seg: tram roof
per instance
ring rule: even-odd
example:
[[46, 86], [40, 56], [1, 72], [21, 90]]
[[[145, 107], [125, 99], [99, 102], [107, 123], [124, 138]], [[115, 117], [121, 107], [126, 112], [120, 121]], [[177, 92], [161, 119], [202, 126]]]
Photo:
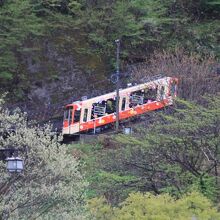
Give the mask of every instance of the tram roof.
[[[147, 87], [154, 86], [155, 84], [158, 85], [162, 82], [164, 81], [168, 81], [168, 80], [173, 77], [164, 77], [144, 83], [129, 87], [122, 89], [119, 90], [119, 94], [129, 93], [146, 88]], [[102, 95], [87, 99], [86, 100], [78, 101], [73, 102], [72, 104], [84, 104], [88, 102], [90, 103], [93, 102], [98, 102], [106, 100], [111, 98], [115, 98], [116, 96], [116, 91], [112, 92]]]

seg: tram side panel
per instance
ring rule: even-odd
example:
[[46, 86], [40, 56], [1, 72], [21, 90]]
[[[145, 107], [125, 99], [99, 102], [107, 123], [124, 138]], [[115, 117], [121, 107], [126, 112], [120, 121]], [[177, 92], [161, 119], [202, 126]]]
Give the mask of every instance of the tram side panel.
[[[165, 80], [160, 83], [151, 83], [150, 86], [140, 86], [141, 89], [131, 91], [127, 89], [120, 91], [120, 99], [119, 120], [125, 119], [151, 111], [162, 108], [168, 105], [172, 105], [173, 101], [173, 97], [176, 96], [178, 80], [174, 78], [167, 78], [170, 80]], [[63, 134], [75, 134], [80, 132], [84, 132], [98, 127], [112, 123], [116, 121], [116, 97], [113, 92], [111, 96], [100, 96], [104, 100], [100, 100], [96, 102], [92, 102], [92, 100], [88, 100], [81, 102], [77, 104], [67, 105], [64, 118], [63, 129]], [[72, 107], [72, 113], [70, 112]]]
[[[138, 92], [142, 92], [140, 91], [136, 91], [132, 93], [134, 94], [120, 95], [120, 107], [119, 120], [125, 119], [138, 115], [142, 114], [146, 112], [151, 111], [165, 107], [165, 106], [170, 104], [170, 99], [166, 99], [169, 90], [168, 85], [162, 84], [164, 85], [159, 85], [155, 86], [154, 91], [153, 90], [154, 95], [152, 95], [152, 90], [150, 93], [151, 97], [144, 97], [142, 98], [147, 98], [146, 103], [131, 103], [131, 96], [135, 97], [134, 96], [135, 93], [136, 102], [137, 100], [138, 102], [137, 96]], [[82, 123], [80, 126], [80, 131], [83, 131], [91, 129], [112, 123], [116, 121], [116, 117], [115, 112], [114, 113], [105, 115], [106, 116], [100, 116], [96, 118], [93, 119], [93, 121], [89, 121], [86, 123]], [[131, 105], [134, 104], [134, 106]], [[161, 100], [159, 101], [156, 100]]]

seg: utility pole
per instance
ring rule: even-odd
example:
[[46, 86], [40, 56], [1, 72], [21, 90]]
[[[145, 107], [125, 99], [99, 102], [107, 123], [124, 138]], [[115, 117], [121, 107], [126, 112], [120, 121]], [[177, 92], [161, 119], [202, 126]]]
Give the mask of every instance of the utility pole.
[[116, 81], [117, 79], [116, 84], [116, 98], [117, 96], [116, 101], [116, 132], [120, 131], [119, 130], [119, 102], [120, 98], [119, 93], [120, 80], [119, 65], [119, 61], [120, 45], [120, 41], [118, 38], [116, 41], [115, 39], [116, 46], [117, 44], [116, 60]]

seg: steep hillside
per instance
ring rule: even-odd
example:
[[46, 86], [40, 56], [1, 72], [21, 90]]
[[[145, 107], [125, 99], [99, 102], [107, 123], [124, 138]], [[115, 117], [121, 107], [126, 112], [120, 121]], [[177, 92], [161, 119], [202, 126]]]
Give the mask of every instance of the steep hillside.
[[197, 1], [169, 0], [164, 1], [158, 0], [113, 0], [109, 1], [95, 0], [39, 0], [35, 1], [29, 0], [18, 1], [12, 0], [0, 0], [0, 6], [0, 84], [1, 92], [9, 91], [10, 102], [25, 101], [29, 105], [44, 106], [61, 102], [65, 100], [76, 99], [83, 95], [95, 95], [104, 90], [108, 90], [110, 85], [107, 79], [114, 69], [115, 57], [115, 48], [114, 39], [121, 38], [121, 68], [125, 70], [127, 65], [145, 61], [154, 51], [173, 50], [177, 47], [184, 48], [189, 52], [195, 52], [201, 55], [210, 54], [219, 57], [220, 53], [219, 43], [220, 11], [220, 2], [215, 0], [201, 0]]

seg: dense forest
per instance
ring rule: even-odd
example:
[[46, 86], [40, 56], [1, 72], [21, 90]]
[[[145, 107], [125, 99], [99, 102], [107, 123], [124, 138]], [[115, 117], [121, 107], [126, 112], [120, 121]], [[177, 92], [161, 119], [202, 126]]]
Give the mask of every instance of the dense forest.
[[[25, 171], [11, 176], [5, 169], [5, 162], [0, 160], [0, 220], [13, 219], [53, 219], [148, 220], [220, 220], [220, 62], [220, 0], [59, 0], [0, 0], [0, 148], [14, 147], [27, 149], [19, 155], [24, 158]], [[102, 94], [115, 88], [110, 79], [116, 68], [116, 39], [121, 39], [120, 58], [121, 86], [129, 82], [143, 82], [150, 77], [159, 74], [174, 76], [179, 79], [178, 96], [173, 105], [159, 111], [151, 112], [129, 121], [128, 125], [132, 127], [133, 135], [125, 135], [121, 133], [101, 135], [87, 142], [78, 142], [71, 144], [62, 144], [62, 135], [54, 136], [54, 126], [46, 124], [42, 127], [32, 123], [31, 118], [40, 122], [61, 116], [62, 106], [85, 95], [89, 97]], [[58, 107], [59, 112], [55, 112], [53, 107]], [[34, 118], [32, 112], [40, 116]]]
[[[68, 88], [70, 85], [66, 82], [71, 81], [72, 87], [77, 87], [78, 81], [82, 80], [86, 83], [89, 78], [102, 80], [114, 71], [115, 55], [115, 39], [121, 39], [121, 67], [126, 71], [127, 65], [145, 61], [156, 51], [168, 50], [172, 51], [178, 48], [183, 48], [189, 53], [194, 52], [204, 55], [220, 56], [219, 41], [219, 16], [220, 4], [218, 0], [200, 0], [196, 1], [170, 0], [122, 0], [103, 1], [83, 0], [39, 0], [35, 1], [27, 0], [18, 1], [8, 0], [0, 0], [0, 18], [1, 24], [0, 29], [1, 33], [0, 38], [1, 51], [0, 56], [0, 80], [1, 91], [9, 91], [14, 100], [33, 99], [32, 90], [46, 89], [49, 94], [50, 86], [54, 84], [61, 88], [59, 92], [74, 94], [74, 91]], [[59, 101], [53, 93], [52, 87], [50, 96], [43, 95], [52, 103]], [[80, 93], [86, 94], [87, 90]], [[98, 89], [102, 86], [98, 84]]]

